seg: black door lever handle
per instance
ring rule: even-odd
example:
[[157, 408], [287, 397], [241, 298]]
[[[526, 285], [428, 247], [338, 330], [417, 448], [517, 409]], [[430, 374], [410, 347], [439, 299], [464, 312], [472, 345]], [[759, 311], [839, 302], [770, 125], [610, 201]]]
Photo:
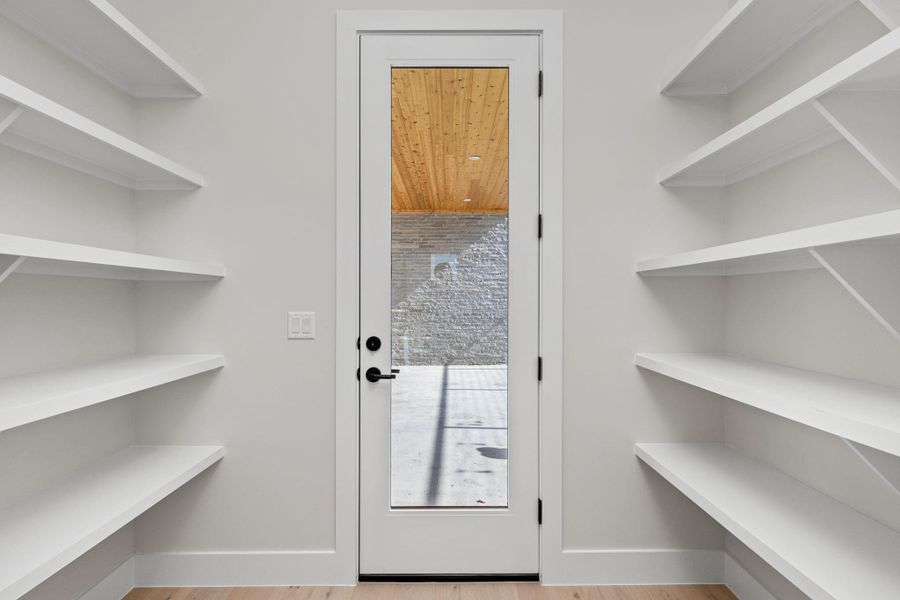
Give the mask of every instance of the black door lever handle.
[[396, 373], [400, 371], [392, 369], [390, 374], [382, 374], [379, 368], [375, 367], [370, 367], [365, 374], [367, 381], [372, 382], [376, 382], [380, 380], [391, 379], [396, 379]]

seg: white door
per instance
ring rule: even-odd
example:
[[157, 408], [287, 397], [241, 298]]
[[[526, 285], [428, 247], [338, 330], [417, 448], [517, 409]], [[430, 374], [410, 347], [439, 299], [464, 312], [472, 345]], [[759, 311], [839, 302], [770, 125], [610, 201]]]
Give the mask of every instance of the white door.
[[374, 35], [362, 35], [360, 51], [361, 137], [360, 492], [360, 575], [526, 575], [539, 573], [538, 440], [539, 350], [539, 38], [535, 35]]

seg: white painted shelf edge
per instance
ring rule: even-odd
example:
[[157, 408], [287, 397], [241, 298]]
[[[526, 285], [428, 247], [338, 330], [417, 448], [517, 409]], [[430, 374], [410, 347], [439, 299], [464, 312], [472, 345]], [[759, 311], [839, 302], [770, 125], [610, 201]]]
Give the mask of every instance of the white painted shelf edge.
[[[885, 212], [777, 234], [655, 258], [641, 260], [636, 263], [636, 271], [642, 275], [665, 274], [678, 275], [695, 267], [710, 267], [706, 273], [697, 270], [697, 274], [728, 274], [727, 270], [721, 270], [716, 268], [730, 261], [743, 261], [742, 264], [749, 264], [752, 259], [760, 259], [759, 269], [748, 266], [743, 271], [749, 273], [785, 270], [767, 259], [773, 257], [784, 257], [792, 253], [803, 253], [803, 258], [797, 262], [798, 268], [822, 268], [812, 256], [806, 256], [809, 250], [819, 247], [870, 241], [900, 235], [900, 209]], [[793, 267], [795, 263], [791, 261], [788, 266]]]
[[852, 77], [871, 67], [900, 49], [900, 30], [894, 30], [792, 92], [683, 158], [663, 168], [659, 176], [659, 182], [665, 185], [696, 164], [739, 141], [751, 135], [792, 111], [811, 103], [819, 97], [845, 83]]
[[16, 600], [216, 462], [225, 455], [222, 446], [136, 446], [118, 453], [35, 495], [26, 498], [0, 511], [0, 596], [0, 600]]
[[900, 554], [900, 534], [773, 468], [752, 460], [723, 444], [668, 443], [664, 444], [637, 444], [637, 456], [777, 570], [813, 600], [858, 600], [862, 598], [900, 598], [900, 571], [897, 567], [897, 558]]
[[635, 358], [637, 366], [813, 428], [880, 450], [895, 456], [900, 456], [900, 389], [822, 373], [721, 354], [638, 353]]
[[[138, 189], [195, 189], [204, 186], [203, 176], [153, 151], [148, 149], [125, 137], [5, 77], [0, 76], [0, 97], [25, 110], [32, 116], [39, 116], [61, 125], [91, 140], [102, 143], [114, 151], [126, 157], [141, 162], [169, 175], [175, 183], [167, 183], [163, 188], [138, 182], [129, 186]], [[8, 129], [14, 125], [18, 115], [4, 127]], [[52, 144], [52, 140], [42, 140], [42, 144]], [[63, 159], [49, 158], [59, 163]], [[68, 154], [68, 150], [60, 154]], [[82, 172], [88, 170], [81, 167]]]
[[67, 275], [103, 278], [140, 280], [210, 280], [223, 278], [226, 270], [220, 265], [188, 261], [39, 239], [0, 234], [0, 255], [25, 258], [15, 269], [21, 273]]
[[47, 371], [0, 379], [0, 432], [155, 387], [223, 367], [226, 361], [222, 355], [139, 355], [69, 368]]
[[[810, 12], [798, 15], [799, 19], [783, 19], [777, 14], [766, 15], [768, 21], [788, 28], [770, 47], [754, 47], [758, 37], [734, 32], [741, 30], [747, 14], [755, 10], [760, 0], [738, 0], [713, 26], [672, 73], [661, 84], [659, 93], [675, 96], [708, 96], [729, 94], [765, 68], [816, 27], [827, 21], [851, 4], [854, 0], [824, 0]], [[752, 60], [744, 60], [749, 66], [729, 68], [730, 77], [719, 80], [707, 80], [701, 84], [682, 81], [697, 74], [691, 72], [697, 68], [697, 63], [706, 55], [713, 52], [730, 54], [749, 53]], [[780, 2], [770, 2], [770, 9], [784, 5]], [[742, 39], [744, 48], [735, 47], [741, 45], [735, 38]]]
[[[40, 16], [33, 14], [36, 0], [0, 0], [0, 13], [9, 18], [96, 72], [127, 93], [140, 98], [187, 98], [196, 97], [203, 94], [202, 84], [132, 22], [106, 0], [68, 0], [73, 3], [78, 2], [85, 8], [83, 15], [89, 15], [87, 19], [66, 20], [62, 11], [46, 10]], [[107, 39], [114, 38], [120, 48], [127, 48], [130, 54], [140, 57], [141, 65], [134, 65], [127, 74], [111, 67], [110, 63], [122, 61], [122, 53], [111, 57], [96, 53], [86, 48], [84, 37], [98, 35], [101, 30]], [[148, 68], [155, 68], [158, 72], [168, 74], [169, 84], [161, 88], [158, 82], [148, 83], [133, 80], [133, 74]], [[86, 21], [93, 23], [93, 31], [80, 31], [76, 28]]]

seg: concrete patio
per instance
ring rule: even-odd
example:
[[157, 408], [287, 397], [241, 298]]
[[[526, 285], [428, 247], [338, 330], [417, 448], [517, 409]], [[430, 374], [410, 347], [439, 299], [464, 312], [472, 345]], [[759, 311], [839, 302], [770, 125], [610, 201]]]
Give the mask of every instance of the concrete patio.
[[505, 365], [466, 366], [404, 366], [392, 384], [391, 449], [392, 504], [396, 507], [494, 507], [507, 505], [507, 370]]

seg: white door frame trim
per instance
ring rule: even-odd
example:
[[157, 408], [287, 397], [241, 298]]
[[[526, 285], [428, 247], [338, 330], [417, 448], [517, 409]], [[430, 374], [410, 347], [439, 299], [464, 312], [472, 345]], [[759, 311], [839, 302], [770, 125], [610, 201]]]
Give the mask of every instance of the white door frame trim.
[[359, 435], [358, 392], [356, 373], [358, 365], [357, 339], [359, 328], [359, 36], [363, 33], [533, 33], [540, 34], [544, 83], [541, 142], [541, 209], [543, 216], [543, 236], [541, 250], [541, 353], [543, 357], [543, 380], [540, 393], [540, 487], [544, 505], [541, 538], [541, 577], [546, 582], [560, 582], [563, 568], [562, 483], [563, 247], [563, 18], [561, 10], [473, 10], [385, 11], [337, 11], [336, 93], [336, 213], [335, 434], [335, 557], [342, 584], [355, 584], [358, 575], [359, 483], [358, 445]]

